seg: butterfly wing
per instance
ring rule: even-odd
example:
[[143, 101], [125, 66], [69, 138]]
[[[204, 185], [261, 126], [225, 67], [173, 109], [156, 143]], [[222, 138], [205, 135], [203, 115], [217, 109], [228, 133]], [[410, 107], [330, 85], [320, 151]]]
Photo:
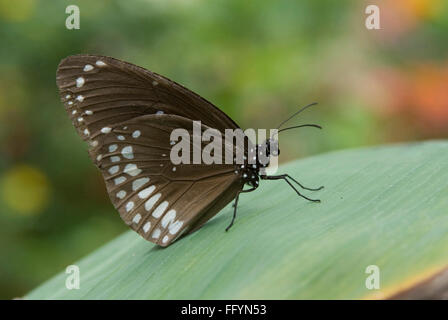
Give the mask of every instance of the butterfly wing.
[[178, 115], [193, 120], [200, 120], [205, 125], [223, 131], [227, 128], [238, 128], [237, 124], [224, 113], [211, 103], [181, 85], [153, 72], [126, 62], [109, 57], [92, 55], [74, 55], [62, 60], [57, 71], [57, 83], [62, 101], [79, 135], [85, 140], [96, 145], [96, 141], [90, 138], [101, 130], [108, 131], [109, 126], [146, 114], [158, 114], [162, 113]]
[[111, 201], [118, 210], [123, 220], [146, 239], [164, 246], [168, 245], [184, 231], [189, 232], [196, 230], [236, 196], [243, 185], [239, 176], [234, 174], [235, 167], [229, 165], [188, 165], [188, 170], [182, 166], [174, 167], [169, 159], [169, 132], [174, 128], [182, 127], [191, 130], [192, 120], [200, 120], [205, 128], [214, 128], [223, 133], [226, 128], [237, 129], [238, 125], [214, 105], [182, 86], [162, 76], [132, 64], [108, 57], [91, 55], [74, 55], [62, 60], [57, 71], [57, 83], [62, 101], [79, 135], [91, 144], [90, 155], [102, 172]]
[[[128, 225], [146, 239], [162, 246], [170, 245], [183, 231], [194, 231], [214, 215], [236, 196], [237, 192], [244, 186], [239, 174], [235, 174], [235, 164], [184, 164], [174, 165], [170, 159], [170, 135], [173, 129], [183, 128], [188, 132], [188, 136], [193, 137], [192, 120], [173, 115], [145, 115], [128, 120], [119, 124], [110, 126], [110, 132], [98, 134], [95, 138], [98, 144], [89, 151], [91, 157], [103, 174], [110, 199], [124, 221]], [[225, 153], [225, 148], [235, 148], [223, 141], [223, 158]], [[198, 146], [193, 147], [202, 149], [204, 145]], [[209, 128], [202, 125], [202, 130]]]

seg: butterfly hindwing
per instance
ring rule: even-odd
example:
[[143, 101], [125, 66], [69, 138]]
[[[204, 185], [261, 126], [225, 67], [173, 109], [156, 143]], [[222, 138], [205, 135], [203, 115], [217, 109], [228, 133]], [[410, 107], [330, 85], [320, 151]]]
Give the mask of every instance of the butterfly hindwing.
[[[231, 200], [242, 187], [242, 182], [239, 176], [235, 174], [235, 164], [184, 164], [174, 165], [170, 159], [170, 134], [173, 129], [184, 128], [192, 138], [192, 120], [173, 115], [146, 115], [137, 117], [113, 126], [109, 132], [98, 134], [95, 139], [99, 144], [90, 150], [90, 156], [102, 172], [110, 199], [126, 224], [148, 240], [166, 247], [184, 231], [196, 229], [215, 214]], [[223, 140], [223, 148], [234, 148], [230, 145], [226, 145]], [[202, 130], [209, 128], [202, 125]], [[223, 193], [226, 197], [222, 198]]]

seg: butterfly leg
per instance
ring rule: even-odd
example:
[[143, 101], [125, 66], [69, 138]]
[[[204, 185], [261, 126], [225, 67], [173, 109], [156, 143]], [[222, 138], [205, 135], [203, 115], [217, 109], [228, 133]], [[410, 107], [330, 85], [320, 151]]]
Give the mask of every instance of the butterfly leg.
[[225, 230], [227, 232], [232, 226], [235, 220], [236, 216], [237, 207], [240, 193], [244, 193], [253, 191], [257, 188], [256, 187], [252, 187], [252, 188], [246, 190], [242, 190], [238, 191], [237, 195], [236, 195], [234, 204], [233, 205], [234, 210], [233, 215], [231, 222]]
[[[312, 199], [300, 193], [288, 179], [287, 179], [289, 176], [285, 174], [281, 175], [275, 176], [260, 176], [262, 179], [267, 180], [281, 180], [279, 179], [285, 180], [296, 193], [301, 197], [309, 201], [316, 202], [322, 202], [318, 199]], [[293, 181], [295, 181], [294, 178]]]
[[288, 174], [284, 174], [283, 176], [285, 176], [285, 177], [290, 179], [298, 185], [303, 189], [311, 191], [318, 191], [324, 188], [324, 186], [321, 186], [317, 188], [309, 188], [304, 186]]

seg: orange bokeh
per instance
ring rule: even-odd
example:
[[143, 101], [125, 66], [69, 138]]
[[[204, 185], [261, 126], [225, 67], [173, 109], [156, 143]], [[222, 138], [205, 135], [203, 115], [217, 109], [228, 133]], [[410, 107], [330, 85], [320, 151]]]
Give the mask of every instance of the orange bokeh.
[[443, 4], [442, 0], [389, 0], [378, 4], [381, 10], [381, 24], [384, 31], [382, 34], [388, 38], [394, 38], [410, 31], [417, 27], [419, 23], [425, 20], [433, 18], [440, 11]]
[[445, 132], [448, 128], [448, 62], [443, 64], [431, 63], [425, 63], [413, 66], [404, 71], [393, 69], [387, 69], [380, 71], [377, 75], [381, 83], [383, 83], [383, 88], [389, 98], [388, 109], [392, 112], [411, 119], [420, 124], [429, 131], [434, 132]]

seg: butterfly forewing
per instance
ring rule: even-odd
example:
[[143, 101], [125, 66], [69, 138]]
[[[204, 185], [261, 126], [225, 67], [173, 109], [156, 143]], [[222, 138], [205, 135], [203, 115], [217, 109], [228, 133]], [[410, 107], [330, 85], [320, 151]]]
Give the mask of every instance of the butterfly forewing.
[[203, 124], [221, 131], [227, 128], [238, 128], [237, 124], [212, 104], [184, 87], [162, 76], [132, 64], [108, 57], [89, 55], [75, 55], [62, 60], [57, 70], [57, 82], [62, 100], [72, 121], [78, 132], [84, 140], [90, 140], [95, 144], [92, 135], [111, 125], [116, 124], [141, 115], [162, 113], [179, 115], [192, 120], [200, 120]]

